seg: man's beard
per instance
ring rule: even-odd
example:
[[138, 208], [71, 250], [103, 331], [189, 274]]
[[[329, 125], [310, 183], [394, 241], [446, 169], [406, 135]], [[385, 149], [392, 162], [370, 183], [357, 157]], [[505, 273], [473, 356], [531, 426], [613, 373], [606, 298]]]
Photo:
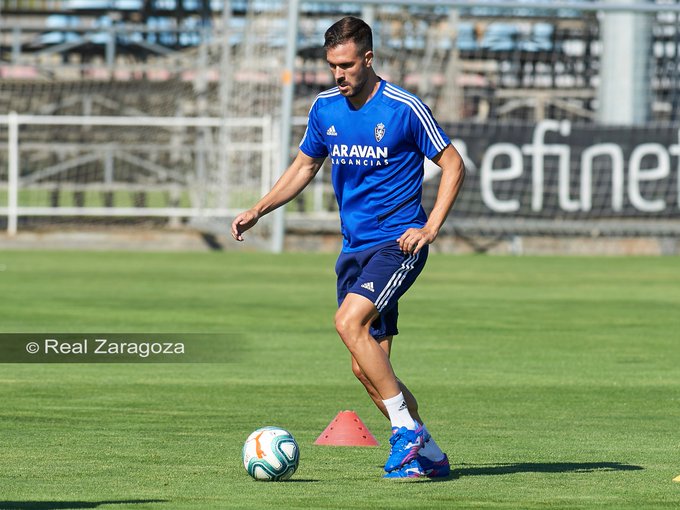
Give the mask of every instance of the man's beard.
[[362, 91], [365, 86], [367, 79], [365, 80], [355, 86], [353, 86], [345, 81], [336, 84], [340, 87], [344, 84], [350, 85], [346, 93], [345, 93], [340, 89], [341, 94], [346, 97], [354, 97]]

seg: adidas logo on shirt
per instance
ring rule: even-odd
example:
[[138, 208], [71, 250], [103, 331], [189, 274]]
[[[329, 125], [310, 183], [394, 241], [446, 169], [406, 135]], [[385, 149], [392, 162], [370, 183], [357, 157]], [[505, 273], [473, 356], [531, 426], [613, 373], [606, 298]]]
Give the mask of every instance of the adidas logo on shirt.
[[373, 282], [368, 282], [363, 284], [362, 283], [361, 287], [366, 289], [372, 292], [375, 292]]
[[332, 136], [338, 136], [338, 134], [336, 130], [334, 125], [331, 125], [331, 126], [326, 132], [327, 135]]

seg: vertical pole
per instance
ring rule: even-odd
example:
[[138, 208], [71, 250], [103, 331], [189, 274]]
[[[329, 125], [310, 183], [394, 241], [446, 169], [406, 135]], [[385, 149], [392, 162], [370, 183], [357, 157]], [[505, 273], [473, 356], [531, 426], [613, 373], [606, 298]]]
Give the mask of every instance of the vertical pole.
[[[376, 12], [376, 6], [367, 3], [362, 5], [361, 12], [362, 19], [371, 27], [375, 30]], [[374, 39], [376, 39], [376, 35], [374, 32]], [[374, 45], [379, 41], [374, 41]]]
[[324, 209], [324, 170], [322, 166], [315, 178], [313, 208], [314, 212], [322, 212]]
[[443, 90], [441, 99], [442, 103], [442, 107], [438, 113], [438, 117], [440, 121], [449, 122], [457, 122], [461, 120], [463, 107], [463, 91], [459, 83], [459, 76], [461, 71], [460, 64], [459, 51], [456, 45], [460, 23], [460, 19], [459, 10], [455, 8], [450, 8], [446, 28], [451, 45], [449, 57], [444, 69], [446, 85]]
[[107, 68], [109, 72], [113, 73], [114, 69], [115, 62], [116, 46], [116, 41], [118, 33], [116, 29], [112, 26], [107, 26], [107, 37], [105, 47], [105, 59]]
[[[211, 174], [212, 167], [209, 166], [212, 155], [212, 149], [214, 146], [211, 128], [207, 127], [203, 127], [197, 130], [197, 136], [196, 141], [198, 153], [197, 154], [196, 164], [198, 187], [198, 206], [201, 210], [201, 217], [204, 217], [204, 210], [214, 205], [209, 194], [211, 190], [210, 183]], [[208, 47], [204, 40], [198, 48], [196, 75], [193, 84], [196, 97], [196, 107], [198, 115], [204, 119], [208, 114], [207, 81], [208, 59]], [[178, 5], [177, 9], [181, 9]]]
[[[600, 84], [598, 92], [599, 105], [597, 118], [599, 122], [606, 124], [631, 125], [644, 123], [648, 120], [651, 101], [650, 69], [652, 56], [651, 49], [651, 22], [649, 13], [632, 12], [605, 12], [601, 27], [602, 50]], [[624, 3], [633, 5], [640, 2], [636, 0], [606, 0], [611, 3]]]
[[275, 159], [273, 152], [274, 152], [274, 130], [272, 117], [270, 115], [263, 117], [261, 153], [262, 161], [261, 192], [261, 197], [268, 193], [272, 186], [272, 170]]
[[19, 176], [19, 153], [18, 140], [19, 142], [18, 115], [15, 111], [9, 113], [8, 118], [8, 221], [7, 232], [9, 236], [13, 236], [17, 234], [18, 214], [18, 198]]
[[14, 64], [18, 64], [20, 60], [21, 56], [21, 26], [14, 26], [12, 33], [12, 39], [11, 62]]
[[[277, 180], [281, 175], [288, 166], [290, 158], [290, 151], [293, 109], [295, 60], [297, 52], [297, 30], [299, 18], [299, 0], [288, 0], [287, 42], [286, 47], [285, 65], [282, 76], [283, 85], [282, 89], [281, 126], [281, 152], [280, 165], [277, 169]], [[273, 253], [281, 253], [284, 247], [285, 225], [285, 217], [284, 206], [273, 212], [272, 249]]]
[[114, 162], [113, 147], [110, 143], [106, 148], [104, 153], [105, 157], [104, 162], [104, 182], [108, 187], [113, 183], [114, 177]]
[[[226, 125], [226, 120], [229, 116], [229, 100], [231, 95], [233, 75], [232, 70], [231, 47], [230, 43], [232, 8], [230, 0], [223, 0], [223, 8], [221, 22], [221, 42], [219, 93], [220, 117], [223, 123], [219, 128], [218, 165], [219, 181], [218, 207], [226, 209], [230, 204], [229, 195], [230, 191], [229, 186], [229, 152], [230, 136], [229, 129]], [[203, 44], [207, 45], [208, 41], [204, 39]]]

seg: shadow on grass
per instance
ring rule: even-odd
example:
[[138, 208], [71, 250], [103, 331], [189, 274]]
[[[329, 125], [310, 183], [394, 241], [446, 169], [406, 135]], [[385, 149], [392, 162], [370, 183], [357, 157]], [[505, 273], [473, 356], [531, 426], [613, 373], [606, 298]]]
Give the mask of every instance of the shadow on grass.
[[164, 503], [168, 500], [112, 500], [110, 501], [15, 501], [0, 501], [0, 510], [58, 510], [81, 509], [91, 509], [96, 508], [102, 505], [133, 504]]
[[456, 478], [468, 476], [487, 476], [502, 475], [522, 473], [584, 473], [598, 471], [635, 471], [645, 469], [640, 466], [620, 463], [616, 462], [600, 462], [580, 463], [556, 462], [554, 463], [516, 463], [489, 465], [470, 465], [462, 464], [452, 471], [451, 477]]
[[318, 479], [298, 479], [292, 478], [294, 479], [290, 479], [283, 481], [277, 483], [317, 483], [321, 481]]

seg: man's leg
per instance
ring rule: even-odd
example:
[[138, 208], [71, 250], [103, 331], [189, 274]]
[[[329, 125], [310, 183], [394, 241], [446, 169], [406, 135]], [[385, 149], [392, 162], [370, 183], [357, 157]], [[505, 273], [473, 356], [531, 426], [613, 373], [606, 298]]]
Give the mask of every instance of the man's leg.
[[374, 305], [368, 298], [354, 293], [348, 293], [335, 315], [335, 326], [338, 333], [351, 354], [354, 360], [381, 400], [388, 399], [399, 394], [399, 385], [391, 365], [388, 354], [378, 344], [369, 332], [370, 325], [379, 314]]
[[[352, 355], [352, 370], [357, 379], [362, 383], [371, 399], [385, 417], [389, 419], [389, 415], [380, 395], [363, 372], [356, 360]], [[421, 424], [423, 422], [418, 412], [418, 403], [413, 395], [403, 382], [397, 379], [400, 389], [408, 406], [409, 411], [412, 417]], [[391, 352], [392, 336], [388, 336], [376, 341], [374, 340], [385, 352], [389, 359]]]
[[338, 276], [338, 301], [339, 307], [335, 317], [336, 328], [356, 363], [377, 393], [381, 400], [387, 400], [400, 394], [400, 387], [389, 360], [389, 350], [382, 349], [372, 336], [372, 323], [380, 317], [383, 328], [380, 334], [384, 336], [393, 335], [397, 333], [397, 303], [400, 297], [413, 283], [423, 268], [428, 254], [427, 245], [419, 254], [404, 254], [396, 243], [383, 245], [357, 253], [341, 253], [336, 264], [336, 272]]
[[[418, 453], [419, 462], [425, 474], [430, 477], [445, 477], [450, 475], [450, 468], [448, 457], [442, 451], [429, 433], [426, 433], [424, 446]], [[362, 383], [370, 397], [381, 412], [389, 419], [387, 411], [378, 393], [367, 378], [354, 358], [352, 358], [352, 370], [357, 379]], [[408, 406], [411, 416], [424, 426], [424, 422], [418, 412], [418, 405], [416, 399], [403, 382], [398, 379], [397, 380]], [[376, 341], [389, 357], [391, 353], [392, 335]]]
[[416, 422], [410, 414], [403, 395], [387, 354], [369, 333], [370, 324], [380, 315], [373, 303], [366, 297], [353, 293], [348, 293], [337, 311], [335, 318], [336, 329], [356, 362], [385, 407], [393, 427], [393, 432], [390, 442], [392, 446], [390, 455], [385, 465], [385, 470], [391, 472], [399, 469], [404, 465], [414, 462], [424, 443], [424, 432], [422, 426]]

